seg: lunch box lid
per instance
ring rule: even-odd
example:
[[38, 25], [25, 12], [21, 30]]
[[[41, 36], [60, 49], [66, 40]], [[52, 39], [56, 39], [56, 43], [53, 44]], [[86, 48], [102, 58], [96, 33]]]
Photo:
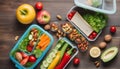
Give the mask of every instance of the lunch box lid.
[[94, 11], [103, 13], [108, 14], [114, 14], [116, 11], [116, 0], [100, 0], [101, 2], [101, 6], [97, 8], [86, 4], [85, 5], [86, 1], [89, 1], [87, 0], [82, 1], [84, 0], [74, 0], [75, 5], [79, 7], [80, 7]]

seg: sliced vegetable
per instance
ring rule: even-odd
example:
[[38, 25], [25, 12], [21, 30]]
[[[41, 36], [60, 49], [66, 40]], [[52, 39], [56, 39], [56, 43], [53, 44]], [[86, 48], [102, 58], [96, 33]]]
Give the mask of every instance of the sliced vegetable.
[[48, 68], [43, 66], [45, 65], [41, 65], [40, 68], [41, 69], [46, 69]]
[[45, 59], [43, 62], [43, 66], [46, 67], [50, 66], [49, 65], [49, 64]]
[[49, 65], [48, 69], [54, 69], [57, 64], [58, 64], [60, 57], [60, 52], [58, 51], [56, 56], [50, 65]]
[[48, 57], [52, 58], [52, 60], [55, 56], [55, 52], [51, 52]]
[[46, 35], [47, 34], [42, 34], [39, 38], [39, 40], [43, 39]]
[[65, 41], [61, 39], [61, 41], [60, 39], [55, 47], [55, 49], [57, 49], [58, 50], [62, 45]]
[[42, 44], [44, 44], [42, 48], [41, 49], [43, 52], [49, 44], [50, 43], [50, 39], [49, 39], [47, 40]]
[[48, 57], [47, 56], [46, 61], [49, 63], [51, 63], [53, 59], [54, 58]]
[[68, 46], [68, 43], [65, 43], [60, 51], [60, 60], [61, 60]]
[[73, 49], [72, 47], [71, 49], [66, 52], [63, 57], [61, 62], [59, 63], [61, 64], [57, 64], [59, 65], [54, 68], [56, 69], [63, 69], [65, 65], [66, 65], [69, 60], [70, 60]]
[[48, 35], [44, 34], [43, 33], [39, 39], [40, 41], [39, 40], [38, 44], [36, 48], [41, 50], [44, 51], [49, 44], [50, 43], [50, 39]]

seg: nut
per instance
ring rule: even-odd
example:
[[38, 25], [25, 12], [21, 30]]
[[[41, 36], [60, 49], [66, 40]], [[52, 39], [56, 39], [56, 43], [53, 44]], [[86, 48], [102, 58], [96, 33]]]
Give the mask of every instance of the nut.
[[36, 33], [33, 35], [33, 39], [37, 39], [38, 37], [38, 33]]
[[99, 46], [101, 49], [105, 48], [107, 44], [105, 43], [107, 42], [101, 42], [99, 45]]
[[30, 46], [34, 46], [34, 41], [30, 40], [29, 44]]
[[19, 36], [15, 36], [15, 40], [16, 42], [19, 38]]
[[95, 65], [100, 61], [95, 61], [94, 63]]
[[56, 36], [59, 38], [62, 36], [58, 33], [56, 33]]
[[76, 42], [77, 44], [81, 43], [81, 39], [80, 38], [76, 38], [75, 40], [75, 44]]
[[62, 20], [62, 17], [59, 15], [55, 16], [58, 18], [56, 19]]
[[55, 32], [59, 29], [58, 28], [57, 24], [53, 23], [51, 25], [51, 31]]
[[112, 36], [108, 34], [109, 35], [105, 35], [104, 39], [107, 43], [108, 42], [112, 40]]
[[66, 35], [66, 33], [63, 33], [63, 37], [67, 36]]
[[99, 61], [95, 61], [94, 63], [96, 67], [99, 67], [100, 66], [100, 62]]
[[44, 26], [45, 31], [46, 30], [50, 30], [50, 27], [52, 27], [48, 24]]
[[38, 33], [38, 30], [36, 29], [32, 32], [37, 33]]
[[99, 67], [100, 65], [100, 63], [98, 63], [97, 62], [96, 67]]
[[36, 29], [34, 28], [32, 28], [31, 31], [32, 32]]

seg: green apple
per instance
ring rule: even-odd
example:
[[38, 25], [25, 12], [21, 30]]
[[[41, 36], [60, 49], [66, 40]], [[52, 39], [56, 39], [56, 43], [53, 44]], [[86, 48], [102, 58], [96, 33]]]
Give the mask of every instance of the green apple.
[[16, 11], [16, 16], [18, 21], [23, 24], [28, 24], [32, 23], [32, 22], [35, 18], [36, 14], [35, 10], [31, 5], [27, 4], [23, 4], [19, 6]]

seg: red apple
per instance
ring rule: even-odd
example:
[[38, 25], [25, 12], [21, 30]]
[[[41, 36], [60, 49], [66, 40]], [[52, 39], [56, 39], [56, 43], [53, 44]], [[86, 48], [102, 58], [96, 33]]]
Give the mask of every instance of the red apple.
[[40, 2], [36, 2], [35, 7], [35, 8], [39, 11], [43, 9], [43, 4]]
[[37, 14], [37, 20], [39, 24], [45, 24], [49, 23], [49, 22], [51, 18], [50, 14], [45, 10], [41, 10], [43, 11], [39, 11]]
[[113, 33], [117, 32], [116, 31], [116, 27], [115, 26], [111, 26], [110, 28], [110, 32]]

